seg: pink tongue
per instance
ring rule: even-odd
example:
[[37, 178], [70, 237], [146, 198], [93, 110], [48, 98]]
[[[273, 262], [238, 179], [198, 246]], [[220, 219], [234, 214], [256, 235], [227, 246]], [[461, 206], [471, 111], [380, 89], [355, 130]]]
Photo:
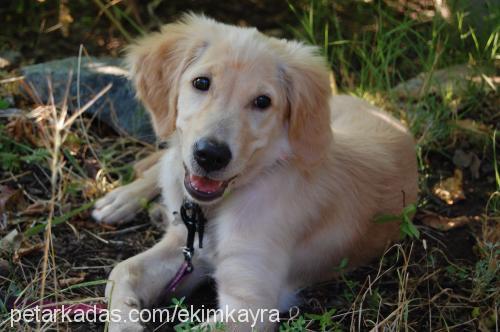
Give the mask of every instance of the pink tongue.
[[221, 187], [223, 183], [222, 181], [218, 181], [209, 179], [205, 177], [202, 177], [194, 175], [190, 175], [189, 180], [191, 184], [196, 190], [208, 193], [210, 193], [218, 191]]

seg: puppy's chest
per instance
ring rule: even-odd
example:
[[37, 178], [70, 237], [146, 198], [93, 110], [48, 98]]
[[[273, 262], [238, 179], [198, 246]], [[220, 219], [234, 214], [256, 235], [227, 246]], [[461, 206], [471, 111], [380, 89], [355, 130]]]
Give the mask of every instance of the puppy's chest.
[[218, 249], [217, 232], [216, 225], [210, 224], [210, 220], [207, 221], [206, 229], [205, 233], [203, 237], [203, 248], [198, 249], [200, 253], [200, 258], [204, 260], [213, 265], [215, 265], [217, 260], [218, 254]]
[[231, 246], [232, 241], [227, 229], [232, 229], [236, 220], [233, 220], [233, 223], [229, 222], [220, 216], [214, 215], [209, 215], [206, 220], [205, 229], [203, 237], [203, 247], [199, 248], [198, 242], [196, 242], [195, 250], [199, 252], [199, 257], [214, 267], [218, 264], [220, 257], [226, 253]]

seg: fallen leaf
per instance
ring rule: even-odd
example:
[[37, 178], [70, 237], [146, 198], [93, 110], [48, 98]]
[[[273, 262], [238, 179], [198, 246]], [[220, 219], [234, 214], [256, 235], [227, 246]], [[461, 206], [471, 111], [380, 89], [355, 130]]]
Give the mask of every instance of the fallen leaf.
[[463, 226], [475, 220], [475, 218], [466, 216], [462, 216], [451, 218], [446, 217], [433, 213], [429, 213], [422, 218], [422, 223], [432, 228], [442, 231], [447, 231], [459, 227]]
[[463, 179], [463, 172], [459, 169], [455, 169], [454, 176], [451, 177], [437, 183], [433, 188], [433, 193], [439, 198], [445, 202], [449, 205], [452, 205], [461, 200], [465, 199], [465, 196], [462, 185]]
[[28, 142], [32, 145], [38, 147], [43, 147], [47, 146], [44, 141], [40, 135], [40, 130], [42, 125], [34, 122], [29, 116], [23, 114], [21, 115], [12, 117], [10, 121], [6, 126], [6, 131], [8, 135], [16, 141], [20, 141], [24, 140]]
[[64, 288], [80, 283], [84, 281], [86, 276], [86, 273], [82, 272], [79, 276], [76, 277], [72, 277], [61, 279], [58, 280], [59, 285]]
[[37, 201], [30, 205], [20, 213], [23, 215], [31, 216], [38, 215], [39, 215], [47, 211], [49, 206], [47, 202]]
[[41, 251], [44, 247], [44, 244], [42, 243], [37, 243], [39, 244], [32, 245], [28, 247], [20, 248], [14, 252], [13, 261], [17, 263], [18, 262], [19, 262], [21, 258], [32, 253], [37, 251]]
[[4, 213], [4, 212], [17, 210], [17, 209], [24, 201], [23, 195], [21, 189], [14, 189], [8, 186], [0, 185], [0, 214]]

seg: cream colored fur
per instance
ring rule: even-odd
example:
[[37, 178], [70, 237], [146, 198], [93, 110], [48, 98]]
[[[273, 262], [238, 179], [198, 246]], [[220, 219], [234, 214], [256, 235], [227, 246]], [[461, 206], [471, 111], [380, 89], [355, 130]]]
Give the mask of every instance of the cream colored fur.
[[[351, 268], [379, 255], [388, 244], [398, 238], [399, 230], [397, 223], [375, 224], [373, 217], [381, 213], [400, 213], [404, 206], [415, 202], [417, 197], [417, 168], [413, 138], [401, 124], [386, 113], [357, 98], [343, 95], [331, 97], [328, 78], [329, 70], [314, 48], [299, 43], [266, 37], [255, 30], [224, 25], [200, 16], [186, 16], [182, 22], [168, 25], [161, 32], [145, 38], [129, 49], [131, 71], [139, 96], [151, 113], [158, 137], [170, 139], [170, 148], [166, 150], [159, 163], [144, 172], [138, 180], [112, 192], [99, 201], [93, 214], [101, 222], [119, 222], [131, 218], [138, 209], [140, 198], [151, 198], [161, 189], [169, 225], [165, 237], [151, 249], [118, 264], [112, 271], [106, 292], [112, 309], [120, 309], [124, 318], [132, 308], [149, 307], [166, 300], [157, 297], [183, 261], [182, 251], [186, 236], [185, 226], [174, 218], [186, 193], [183, 185], [184, 165], [193, 172], [192, 144], [200, 137], [212, 135], [228, 143], [234, 156], [231, 163], [213, 176], [221, 180], [236, 177], [228, 189], [229, 194], [204, 208], [208, 221], [204, 249], [197, 249], [194, 261], [195, 271], [182, 284], [176, 295], [187, 294], [209, 275], [216, 279], [219, 305], [234, 308], [285, 308], [297, 290], [313, 283], [332, 278], [340, 261], [346, 257]], [[252, 109], [251, 100], [263, 92], [272, 98], [272, 107], [264, 111]], [[191, 82], [195, 77], [204, 75], [212, 78], [211, 89], [203, 94], [193, 89]], [[140, 323], [110, 324], [110, 331], [141, 331]], [[247, 324], [228, 323], [229, 330], [251, 330]], [[257, 329], [266, 331], [274, 329], [272, 324], [264, 322]]]

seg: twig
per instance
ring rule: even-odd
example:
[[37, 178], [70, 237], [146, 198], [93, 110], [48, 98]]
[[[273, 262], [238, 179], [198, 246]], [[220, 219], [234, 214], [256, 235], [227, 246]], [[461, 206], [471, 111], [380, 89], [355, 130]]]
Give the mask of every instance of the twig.
[[24, 76], [18, 76], [16, 77], [8, 78], [0, 80], [0, 84], [3, 84], [15, 82], [24, 80]]
[[142, 225], [137, 225], [123, 229], [118, 230], [114, 231], [108, 231], [97, 233], [101, 236], [106, 235], [121, 235], [129, 233], [140, 229], [145, 228], [149, 226], [149, 224], [140, 224]]
[[20, 174], [15, 175], [11, 173], [11, 176], [8, 178], [7, 178], [0, 180], [0, 184], [14, 180], [18, 180], [17, 179], [22, 177], [26, 175], [31, 173], [31, 171], [27, 171]]

